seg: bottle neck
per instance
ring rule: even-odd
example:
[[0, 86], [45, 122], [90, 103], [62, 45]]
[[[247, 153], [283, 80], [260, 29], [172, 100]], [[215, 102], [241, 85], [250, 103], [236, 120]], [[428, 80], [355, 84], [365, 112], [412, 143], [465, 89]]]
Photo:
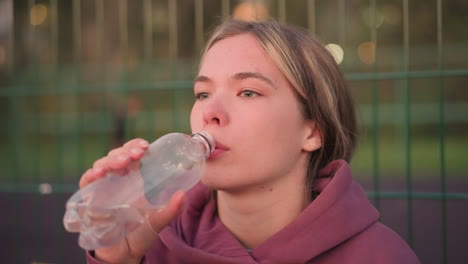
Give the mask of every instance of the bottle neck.
[[203, 144], [205, 152], [205, 159], [209, 159], [208, 158], [213, 150], [215, 149], [215, 141], [211, 135], [205, 131], [203, 131], [192, 135], [193, 138], [200, 141]]

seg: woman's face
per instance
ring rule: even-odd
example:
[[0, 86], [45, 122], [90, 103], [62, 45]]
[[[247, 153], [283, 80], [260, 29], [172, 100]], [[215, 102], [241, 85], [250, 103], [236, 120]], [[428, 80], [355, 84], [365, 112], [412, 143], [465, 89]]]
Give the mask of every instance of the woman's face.
[[202, 61], [200, 71], [194, 82], [196, 101], [192, 109], [191, 118], [192, 132], [208, 131], [216, 140], [217, 148], [209, 158], [202, 181], [208, 186], [219, 190], [234, 191], [249, 188], [271, 188], [276, 184], [293, 177], [305, 179], [309, 152], [319, 148], [320, 140], [313, 122], [304, 118], [292, 87], [272, 61], [265, 53], [255, 37], [249, 34], [242, 34], [219, 41], [208, 51]]

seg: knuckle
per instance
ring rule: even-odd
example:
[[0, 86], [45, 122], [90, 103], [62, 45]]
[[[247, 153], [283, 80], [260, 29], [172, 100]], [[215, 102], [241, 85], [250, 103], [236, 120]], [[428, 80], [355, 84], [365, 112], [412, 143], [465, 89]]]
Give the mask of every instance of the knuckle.
[[93, 165], [93, 168], [101, 167], [105, 167], [104, 165], [108, 159], [107, 157], [102, 157], [104, 158], [101, 158], [95, 161]]
[[133, 139], [124, 144], [124, 147], [140, 147], [138, 148], [146, 147], [148, 143], [147, 142], [147, 141], [141, 138], [136, 138], [134, 139]]
[[113, 149], [108, 152], [108, 156], [113, 156], [117, 155], [121, 152], [121, 148], [115, 148], [117, 149]]

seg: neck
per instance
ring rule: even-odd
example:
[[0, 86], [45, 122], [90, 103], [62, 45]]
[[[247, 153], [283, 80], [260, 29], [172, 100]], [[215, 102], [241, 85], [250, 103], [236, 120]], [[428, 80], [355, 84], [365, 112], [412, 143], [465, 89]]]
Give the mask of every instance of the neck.
[[245, 247], [253, 249], [265, 241], [294, 220], [310, 202], [307, 193], [305, 186], [305, 177], [295, 177], [299, 180], [286, 180], [275, 184], [273, 183], [266, 185], [254, 187], [243, 192], [235, 192], [217, 191], [217, 198], [219, 217], [223, 223]]

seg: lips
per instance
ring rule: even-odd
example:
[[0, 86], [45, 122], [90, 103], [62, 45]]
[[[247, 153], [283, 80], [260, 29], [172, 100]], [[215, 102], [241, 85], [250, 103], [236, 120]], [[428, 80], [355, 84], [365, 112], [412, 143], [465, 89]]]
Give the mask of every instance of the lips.
[[216, 141], [216, 146], [214, 150], [212, 151], [210, 157], [209, 155], [209, 159], [213, 159], [223, 154], [229, 150], [229, 148], [220, 143]]

